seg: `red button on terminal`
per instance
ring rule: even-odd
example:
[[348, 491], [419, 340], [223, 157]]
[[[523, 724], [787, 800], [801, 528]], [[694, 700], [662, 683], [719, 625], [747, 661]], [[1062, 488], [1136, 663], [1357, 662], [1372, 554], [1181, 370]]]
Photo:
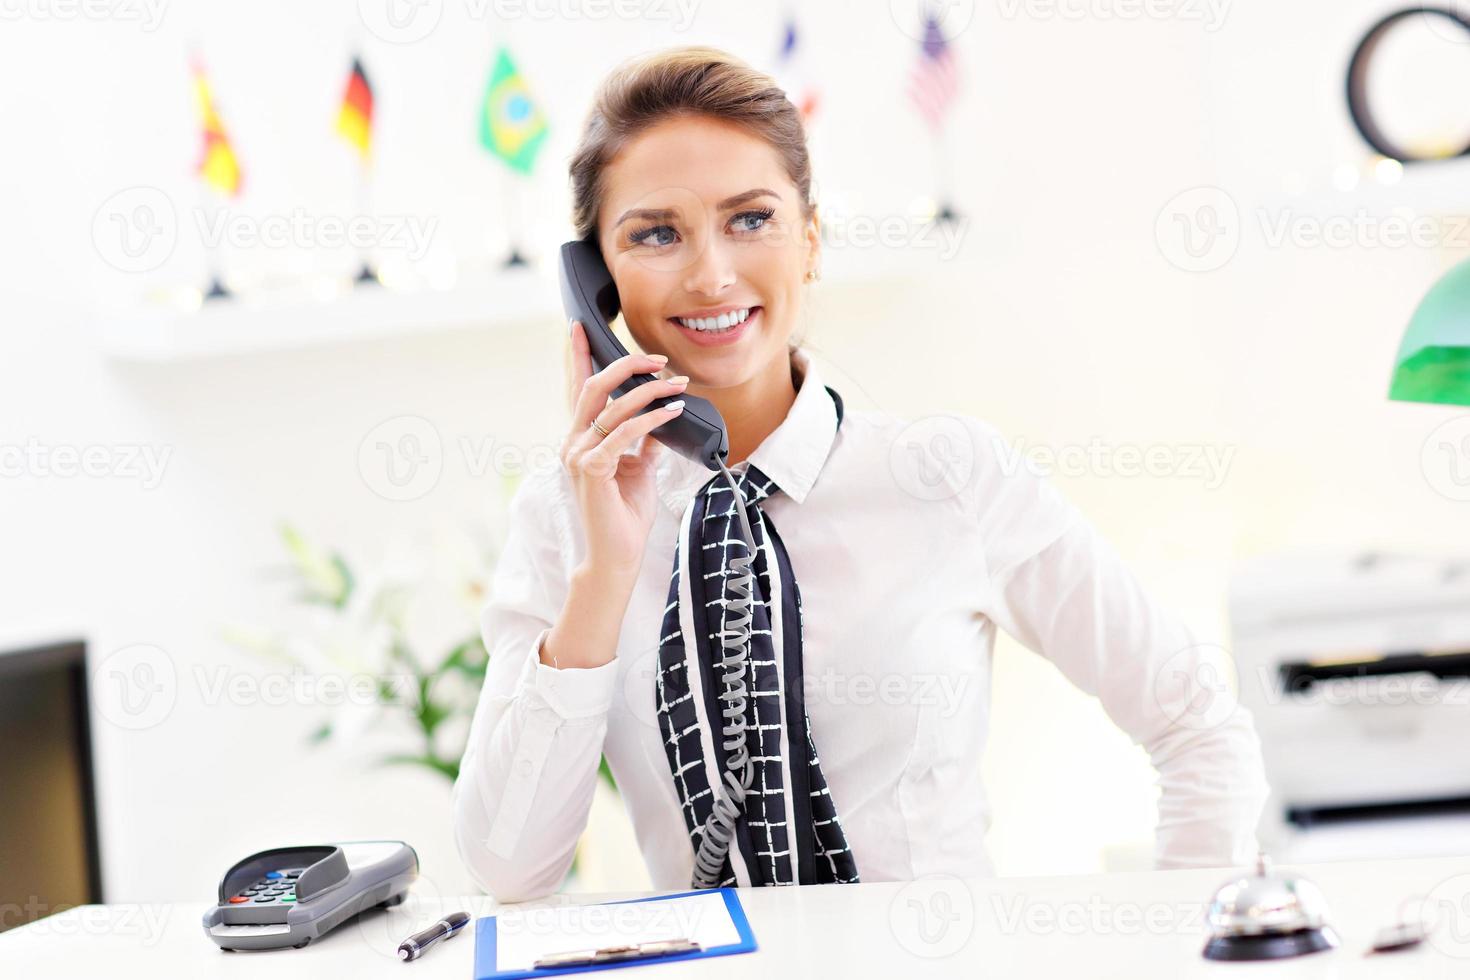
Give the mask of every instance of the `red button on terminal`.
[[229, 899], [229, 904], [241, 904], [251, 901], [247, 896], [234, 896]]

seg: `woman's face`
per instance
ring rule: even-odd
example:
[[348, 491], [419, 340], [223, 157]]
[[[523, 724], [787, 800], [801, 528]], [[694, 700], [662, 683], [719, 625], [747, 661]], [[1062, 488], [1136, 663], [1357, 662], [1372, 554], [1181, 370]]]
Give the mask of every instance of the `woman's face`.
[[[668, 120], [645, 131], [612, 160], [604, 174], [604, 198], [598, 215], [599, 245], [618, 289], [626, 327], [643, 352], [667, 354], [670, 372], [689, 374], [692, 385], [715, 388], [739, 385], [770, 367], [773, 359], [788, 360], [788, 340], [797, 322], [806, 272], [816, 266], [820, 245], [817, 219], [803, 220], [797, 190], [786, 176], [774, 148], [737, 127], [711, 117], [693, 116]], [[747, 319], [723, 334], [698, 330], [678, 318], [708, 318], [749, 309]]]

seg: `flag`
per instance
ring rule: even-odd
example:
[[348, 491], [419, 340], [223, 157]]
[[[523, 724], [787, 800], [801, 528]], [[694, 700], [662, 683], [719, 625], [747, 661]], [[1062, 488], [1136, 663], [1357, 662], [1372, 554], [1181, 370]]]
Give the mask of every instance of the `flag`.
[[345, 90], [337, 121], [337, 132], [357, 149], [365, 164], [369, 158], [371, 145], [371, 131], [373, 108], [373, 92], [360, 60], [354, 56], [350, 75]]
[[481, 107], [480, 140], [484, 147], [521, 173], [528, 174], [532, 171], [536, 156], [548, 130], [545, 116], [532, 98], [524, 80], [514, 65], [507, 50], [501, 47]]
[[908, 93], [915, 107], [933, 129], [937, 129], [942, 125], [943, 117], [958, 93], [960, 87], [958, 66], [933, 9], [928, 7], [925, 14], [924, 36], [921, 43], [920, 56], [910, 73]]
[[781, 80], [789, 99], [796, 107], [804, 125], [809, 125], [815, 114], [819, 101], [819, 95], [815, 86], [805, 83], [798, 57], [798, 32], [794, 16], [788, 13], [785, 23], [778, 61], [777, 77]]
[[196, 169], [207, 185], [227, 196], [236, 197], [241, 190], [242, 177], [239, 165], [215, 106], [210, 88], [201, 63], [196, 61], [193, 68], [196, 102], [200, 117], [203, 139], [202, 153]]

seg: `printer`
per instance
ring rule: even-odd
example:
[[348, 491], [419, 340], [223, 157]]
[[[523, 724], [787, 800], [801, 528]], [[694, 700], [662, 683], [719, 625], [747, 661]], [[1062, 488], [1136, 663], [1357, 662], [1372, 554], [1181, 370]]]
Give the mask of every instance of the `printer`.
[[1341, 556], [1306, 555], [1252, 560], [1232, 570], [1229, 606], [1240, 702], [1252, 712], [1261, 740], [1271, 795], [1260, 829], [1261, 842], [1276, 858], [1295, 862], [1470, 853], [1470, 562], [1371, 553]]

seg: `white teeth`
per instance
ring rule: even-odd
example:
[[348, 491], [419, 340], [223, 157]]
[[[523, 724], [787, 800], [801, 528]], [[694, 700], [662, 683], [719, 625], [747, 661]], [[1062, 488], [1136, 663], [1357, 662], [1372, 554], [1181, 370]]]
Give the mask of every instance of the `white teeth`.
[[692, 318], [675, 317], [677, 321], [686, 328], [703, 331], [719, 331], [728, 329], [743, 322], [750, 315], [750, 309], [746, 308], [727, 313], [711, 318]]

